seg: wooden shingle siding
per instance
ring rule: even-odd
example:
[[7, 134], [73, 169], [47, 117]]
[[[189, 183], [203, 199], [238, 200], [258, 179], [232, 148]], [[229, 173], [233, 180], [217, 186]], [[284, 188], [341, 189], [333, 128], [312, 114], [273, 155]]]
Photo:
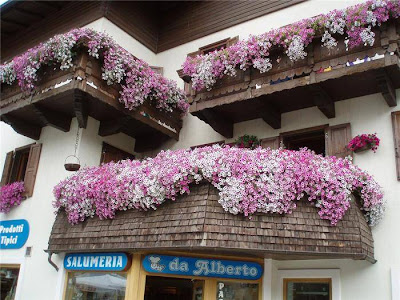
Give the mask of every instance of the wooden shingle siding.
[[48, 249], [53, 252], [103, 251], [164, 250], [218, 251], [218, 253], [235, 254], [239, 253], [279, 259], [340, 258], [365, 259], [373, 262], [373, 240], [371, 232], [360, 209], [354, 203], [337, 226], [331, 226], [329, 221], [320, 219], [317, 208], [302, 199], [292, 214], [256, 214], [250, 219], [241, 215], [233, 215], [226, 212], [218, 202], [218, 191], [208, 183], [192, 186], [190, 195], [179, 196], [175, 202], [168, 201], [155, 210], [142, 211], [132, 210], [117, 212], [114, 220], [101, 220], [97, 217], [85, 221], [76, 225], [69, 225], [65, 211], [59, 211], [51, 233]]

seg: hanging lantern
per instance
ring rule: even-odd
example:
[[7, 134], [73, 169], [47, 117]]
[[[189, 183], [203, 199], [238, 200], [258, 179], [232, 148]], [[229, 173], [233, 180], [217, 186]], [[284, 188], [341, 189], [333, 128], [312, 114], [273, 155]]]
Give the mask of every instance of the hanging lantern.
[[80, 168], [80, 161], [76, 154], [78, 145], [79, 137], [79, 126], [78, 128], [76, 138], [75, 148], [74, 150], [74, 154], [72, 155], [67, 156], [64, 162], [64, 166], [67, 171], [78, 171]]

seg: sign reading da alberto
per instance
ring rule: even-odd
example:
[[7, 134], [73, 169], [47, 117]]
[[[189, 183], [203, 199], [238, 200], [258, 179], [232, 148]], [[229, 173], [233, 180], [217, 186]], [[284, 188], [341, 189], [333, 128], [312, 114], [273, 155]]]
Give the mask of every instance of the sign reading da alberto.
[[19, 219], [17, 220], [0, 221], [0, 249], [18, 249], [22, 248], [25, 244], [29, 236], [29, 223], [24, 219]]
[[129, 257], [124, 253], [73, 253], [71, 254], [67, 254], [64, 259], [64, 268], [67, 270], [81, 271], [85, 270], [100, 271], [122, 271], [126, 270], [130, 267], [131, 261]]
[[200, 258], [159, 255], [152, 254], [145, 257], [143, 261], [143, 267], [148, 272], [190, 276], [211, 277], [226, 278], [252, 280], [258, 280], [262, 275], [263, 269], [259, 264], [251, 262], [236, 261]]

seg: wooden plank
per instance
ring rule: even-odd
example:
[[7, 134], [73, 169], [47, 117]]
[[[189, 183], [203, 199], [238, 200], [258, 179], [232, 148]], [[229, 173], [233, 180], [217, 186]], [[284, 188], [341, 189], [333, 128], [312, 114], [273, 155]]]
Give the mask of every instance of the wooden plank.
[[61, 113], [44, 108], [44, 107], [37, 104], [33, 104], [32, 107], [33, 110], [36, 114], [41, 122], [43, 127], [46, 126], [50, 126], [65, 132], [69, 132], [70, 128], [72, 117], [70, 117]]
[[202, 118], [208, 124], [217, 132], [219, 133], [226, 138], [233, 138], [233, 122], [225, 117], [222, 116], [215, 111], [210, 109], [206, 109], [201, 111]]
[[389, 107], [392, 107], [397, 106], [396, 93], [392, 82], [386, 71], [383, 69], [378, 69], [376, 73], [376, 77], [377, 83], [381, 93]]
[[40, 127], [36, 125], [25, 122], [25, 121], [9, 115], [1, 115], [1, 121], [3, 121], [8, 124], [18, 133], [22, 135], [26, 136], [35, 140], [39, 140], [41, 132], [41, 127]]
[[395, 111], [397, 112], [392, 112], [392, 123], [393, 135], [395, 151], [395, 162], [396, 166], [397, 180], [400, 181], [400, 111]]
[[328, 118], [334, 118], [335, 116], [335, 106], [334, 102], [329, 94], [319, 85], [315, 84], [316, 85], [310, 85], [309, 88], [313, 98], [314, 103], [323, 114]]
[[264, 121], [274, 129], [277, 129], [281, 128], [281, 113], [275, 106], [270, 103], [264, 101], [262, 104], [263, 109], [260, 111], [261, 117]]

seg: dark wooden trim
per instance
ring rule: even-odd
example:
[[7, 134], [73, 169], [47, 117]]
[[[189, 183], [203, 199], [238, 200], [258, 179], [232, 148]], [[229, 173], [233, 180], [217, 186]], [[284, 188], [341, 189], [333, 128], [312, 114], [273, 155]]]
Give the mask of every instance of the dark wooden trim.
[[395, 89], [392, 82], [387, 73], [384, 69], [377, 70], [376, 77], [376, 78], [379, 89], [389, 107], [392, 107], [397, 106], [396, 95]]
[[213, 110], [211, 109], [206, 109], [201, 112], [201, 113], [207, 124], [208, 124], [217, 132], [222, 135], [226, 138], [232, 138], [233, 136], [233, 122], [230, 120], [222, 116]]
[[8, 124], [18, 133], [22, 135], [26, 136], [35, 140], [39, 140], [41, 132], [41, 127], [37, 126], [38, 125], [31, 124], [12, 116], [8, 115], [1, 115], [1, 121], [2, 121]]
[[88, 113], [88, 106], [87, 99], [85, 99], [85, 95], [80, 91], [74, 91], [74, 104], [73, 102], [75, 115], [77, 119], [79, 128], [85, 128], [87, 127]]
[[129, 121], [131, 117], [125, 116], [118, 119], [114, 119], [106, 121], [101, 121], [98, 133], [101, 136], [107, 136], [119, 133], [119, 132], [123, 131], [124, 128]]
[[394, 143], [395, 159], [397, 178], [397, 180], [400, 181], [400, 111], [395, 111], [394, 113], [393, 111], [391, 115], [392, 119], [392, 123], [393, 137]]
[[269, 103], [263, 103], [263, 108], [261, 112], [261, 118], [270, 126], [274, 129], [278, 129], [281, 128], [281, 112], [273, 105]]
[[331, 97], [320, 85], [316, 84], [310, 86], [310, 90], [313, 98], [314, 103], [323, 114], [328, 118], [334, 118], [335, 116], [335, 106], [334, 102]]
[[61, 113], [44, 108], [37, 104], [33, 104], [32, 107], [33, 110], [37, 115], [42, 124], [43, 128], [45, 126], [50, 126], [65, 132], [69, 132], [70, 128], [72, 117], [65, 115]]

